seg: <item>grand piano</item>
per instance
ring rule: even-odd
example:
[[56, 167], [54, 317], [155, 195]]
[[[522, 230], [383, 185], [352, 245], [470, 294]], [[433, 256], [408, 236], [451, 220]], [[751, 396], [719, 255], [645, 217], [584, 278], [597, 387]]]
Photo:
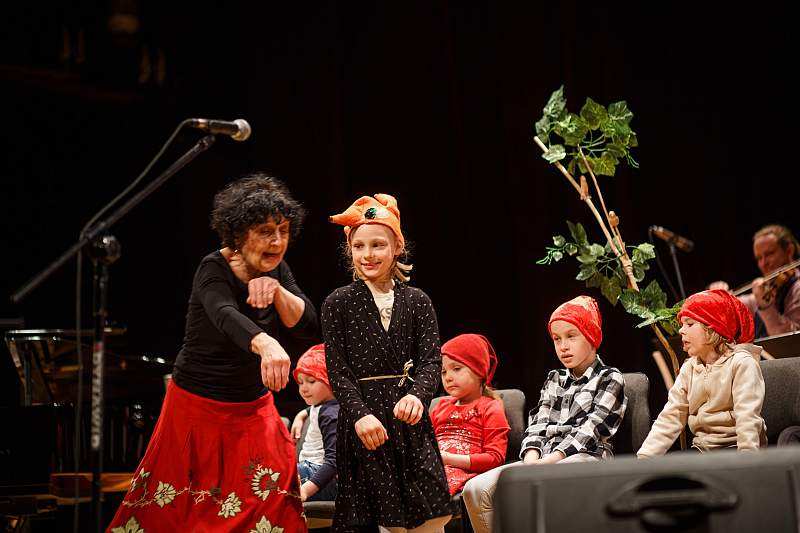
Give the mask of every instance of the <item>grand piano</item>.
[[[51, 474], [76, 471], [74, 463], [75, 407], [78, 395], [78, 378], [77, 339], [75, 330], [49, 329], [7, 330], [5, 341], [21, 382], [21, 407], [4, 409], [4, 429], [0, 442], [0, 494], [38, 492], [48, 486]], [[165, 391], [165, 381], [172, 368], [172, 361], [159, 356], [126, 353], [123, 328], [106, 328], [106, 339], [104, 452], [103, 465], [104, 472], [133, 472], [143, 455], [157, 419]], [[81, 441], [77, 472], [90, 472], [89, 452], [91, 381], [91, 329], [81, 333], [83, 368], [82, 418], [79, 430]]]

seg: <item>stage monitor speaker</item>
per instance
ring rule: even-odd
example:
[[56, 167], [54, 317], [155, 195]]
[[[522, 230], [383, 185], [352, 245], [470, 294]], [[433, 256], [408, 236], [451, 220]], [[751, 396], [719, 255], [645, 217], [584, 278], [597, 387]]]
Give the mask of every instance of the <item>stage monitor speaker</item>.
[[500, 476], [494, 502], [495, 530], [507, 533], [534, 532], [538, 533], [665, 532], [796, 532], [800, 531], [800, 445], [752, 452], [723, 451], [705, 454], [680, 452], [653, 459], [624, 458], [598, 462], [543, 466], [522, 466], [506, 469]]

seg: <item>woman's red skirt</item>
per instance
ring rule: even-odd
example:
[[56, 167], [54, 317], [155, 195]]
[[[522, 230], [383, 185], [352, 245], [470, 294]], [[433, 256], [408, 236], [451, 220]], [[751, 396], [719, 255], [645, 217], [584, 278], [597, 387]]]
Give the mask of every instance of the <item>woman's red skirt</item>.
[[296, 469], [295, 445], [274, 406], [272, 393], [251, 402], [231, 403], [212, 400], [190, 393], [170, 382], [159, 419], [144, 457], [133, 477], [131, 486], [108, 529], [111, 533], [202, 532], [288, 533], [306, 531]]

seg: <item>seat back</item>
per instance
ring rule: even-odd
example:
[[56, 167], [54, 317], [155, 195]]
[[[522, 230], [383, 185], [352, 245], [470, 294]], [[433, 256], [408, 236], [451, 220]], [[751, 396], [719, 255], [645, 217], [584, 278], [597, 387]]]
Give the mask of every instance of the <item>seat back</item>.
[[620, 426], [613, 440], [615, 455], [636, 453], [644, 441], [650, 429], [651, 421], [648, 401], [649, 389], [649, 381], [646, 375], [642, 373], [623, 373], [624, 391], [627, 401], [626, 411]]
[[790, 426], [800, 426], [800, 357], [793, 357], [771, 360], [765, 360], [760, 362], [765, 384], [765, 395], [762, 414], [766, 424], [768, 441], [772, 445], [776, 444], [781, 431]]

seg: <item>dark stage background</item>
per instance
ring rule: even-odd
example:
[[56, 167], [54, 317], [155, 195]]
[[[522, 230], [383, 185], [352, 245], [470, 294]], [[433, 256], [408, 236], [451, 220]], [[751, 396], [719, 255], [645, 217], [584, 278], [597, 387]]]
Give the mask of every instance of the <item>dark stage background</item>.
[[[342, 231], [326, 221], [360, 195], [387, 191], [398, 197], [406, 233], [414, 243], [414, 284], [423, 288], [436, 304], [443, 340], [462, 332], [486, 333], [501, 354], [497, 386], [523, 388], [532, 405], [548, 369], [558, 365], [544, 326], [554, 306], [584, 291], [573, 262], [546, 268], [535, 264], [554, 233], [565, 233], [565, 219], [583, 222], [596, 242], [602, 238], [587, 209], [531, 142], [533, 127], [550, 92], [565, 82], [570, 109], [579, 109], [587, 95], [605, 104], [625, 98], [635, 115], [632, 125], [639, 135], [641, 171], [624, 168], [616, 177], [602, 180], [607, 204], [619, 214], [628, 243], [644, 242], [648, 224], [664, 225], [696, 241], [696, 252], [681, 257], [688, 291], [697, 291], [716, 278], [739, 284], [757, 276], [749, 241], [756, 228], [777, 220], [800, 232], [795, 200], [797, 95], [794, 14], [781, 4], [705, 6], [701, 3], [617, 4], [612, 9], [575, 2], [242, 2], [211, 9], [203, 3], [111, 2], [12, 3], [4, 7], [0, 46], [0, 85], [2, 89], [2, 262], [0, 318], [23, 316], [28, 327], [72, 327], [74, 264], [57, 274], [17, 307], [6, 296], [67, 249], [88, 217], [135, 177], [182, 118], [247, 118], [255, 131], [246, 144], [223, 139], [115, 227], [124, 255], [112, 269], [111, 316], [127, 327], [130, 352], [174, 357], [180, 346], [191, 279], [199, 259], [219, 244], [207, 225], [213, 192], [244, 172], [261, 169], [283, 179], [310, 211], [304, 231], [286, 256], [305, 292], [319, 304], [332, 289], [349, 282], [338, 253]], [[605, 318], [604, 360], [626, 371], [647, 371], [660, 402], [665, 393], [650, 357], [649, 334], [632, 328], [636, 321], [594, 292]], [[186, 131], [164, 159], [161, 169], [200, 136]], [[279, 395], [285, 412], [296, 407], [297, 399], [291, 391]], [[12, 380], [5, 379], [5, 401], [13, 402]]]

